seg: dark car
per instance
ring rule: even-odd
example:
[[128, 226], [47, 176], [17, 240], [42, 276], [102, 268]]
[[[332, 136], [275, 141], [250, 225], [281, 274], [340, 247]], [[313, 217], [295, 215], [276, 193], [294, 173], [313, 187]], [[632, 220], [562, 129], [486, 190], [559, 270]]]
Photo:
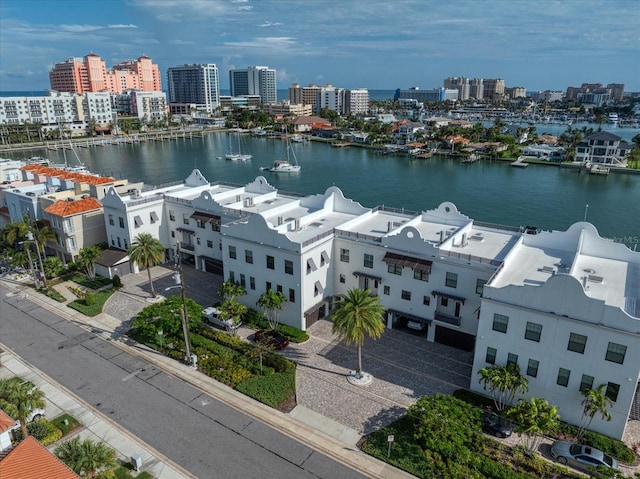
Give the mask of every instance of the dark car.
[[281, 334], [276, 331], [270, 330], [259, 330], [254, 333], [254, 341], [261, 344], [266, 347], [273, 349], [280, 350], [286, 347], [289, 343], [288, 338]]
[[488, 411], [483, 414], [483, 430], [494, 435], [494, 436], [504, 438], [511, 436], [513, 432], [513, 425], [508, 419], [504, 418], [493, 412]]

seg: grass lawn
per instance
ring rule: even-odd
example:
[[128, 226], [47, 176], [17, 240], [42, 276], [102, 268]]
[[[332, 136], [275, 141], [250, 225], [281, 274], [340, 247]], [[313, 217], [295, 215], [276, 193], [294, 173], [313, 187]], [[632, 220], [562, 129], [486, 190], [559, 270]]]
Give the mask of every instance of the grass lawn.
[[153, 477], [149, 472], [145, 471], [141, 472], [136, 475], [132, 475], [133, 470], [133, 466], [130, 464], [126, 464], [114, 469], [115, 477], [117, 479], [152, 479]]
[[66, 301], [66, 298], [61, 294], [59, 292], [52, 288], [51, 288], [44, 291], [39, 291], [41, 292], [47, 296], [57, 301], [58, 302], [62, 303]]
[[95, 316], [101, 313], [103, 308], [104, 304], [107, 300], [115, 291], [114, 289], [109, 289], [95, 293], [94, 299], [94, 303], [91, 305], [86, 305], [84, 301], [79, 299], [69, 303], [67, 306], [80, 312], [90, 317]]
[[[63, 437], [64, 437], [74, 430], [82, 426], [75, 418], [68, 414], [64, 414], [50, 421], [54, 426], [61, 430]], [[65, 419], [67, 423], [65, 425]]]
[[76, 274], [69, 279], [78, 284], [87, 288], [94, 289], [98, 289], [104, 286], [108, 285], [112, 283], [111, 279], [104, 277], [100, 276], [96, 276], [94, 280], [90, 280], [83, 274]]

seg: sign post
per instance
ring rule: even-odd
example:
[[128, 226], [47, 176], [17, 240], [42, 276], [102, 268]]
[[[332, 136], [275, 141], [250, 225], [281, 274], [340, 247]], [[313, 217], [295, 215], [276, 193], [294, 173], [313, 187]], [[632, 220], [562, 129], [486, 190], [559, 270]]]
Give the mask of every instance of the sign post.
[[392, 442], [394, 442], [394, 435], [388, 435], [388, 439], [387, 437], [388, 443], [388, 452], [387, 456], [388, 458], [390, 457], [390, 453], [391, 447]]

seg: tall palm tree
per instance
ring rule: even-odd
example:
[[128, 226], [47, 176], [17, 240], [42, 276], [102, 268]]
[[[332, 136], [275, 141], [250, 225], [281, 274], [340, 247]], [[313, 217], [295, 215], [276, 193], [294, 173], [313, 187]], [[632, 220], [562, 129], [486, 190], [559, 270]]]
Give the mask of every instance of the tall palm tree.
[[581, 419], [577, 436], [578, 441], [582, 438], [596, 415], [600, 414], [602, 420], [611, 421], [611, 415], [609, 412], [609, 408], [613, 405], [613, 401], [608, 397], [606, 395], [606, 384], [602, 384], [594, 389], [590, 388], [583, 389], [581, 393], [584, 399], [581, 403], [583, 407], [583, 415]]
[[116, 452], [112, 449], [102, 442], [95, 442], [89, 439], [83, 441], [77, 436], [59, 445], [54, 450], [54, 454], [71, 469], [82, 477], [90, 479], [94, 478], [99, 470], [101, 469], [114, 467], [118, 465]]
[[154, 299], [157, 295], [153, 285], [151, 274], [151, 267], [161, 264], [164, 258], [165, 250], [164, 246], [159, 240], [148, 233], [140, 233], [133, 241], [128, 250], [128, 255], [130, 260], [138, 264], [139, 266], [147, 269], [149, 283], [152, 296]]
[[28, 225], [24, 222], [14, 222], [7, 224], [3, 230], [4, 239], [7, 243], [15, 246], [16, 243], [21, 240], [24, 239], [28, 232]]
[[484, 389], [489, 389], [493, 398], [497, 411], [502, 411], [510, 405], [518, 392], [525, 393], [528, 389], [528, 381], [526, 377], [522, 376], [518, 365], [495, 365], [483, 368], [477, 372], [480, 377], [479, 382], [483, 385]]
[[269, 290], [262, 294], [259, 298], [256, 304], [258, 306], [262, 309], [272, 330], [276, 330], [279, 322], [279, 311], [281, 311], [286, 300], [282, 292], [269, 289]]
[[24, 382], [19, 378], [13, 378], [0, 380], [0, 407], [10, 416], [20, 421], [23, 439], [28, 436], [27, 423], [27, 419], [35, 409], [43, 409], [45, 406], [45, 395], [43, 391], [34, 387], [32, 383]]
[[44, 260], [45, 253], [45, 249], [49, 241], [56, 241], [57, 237], [56, 233], [52, 228], [48, 226], [44, 226], [44, 227], [36, 229], [35, 233], [34, 238], [37, 243], [42, 254], [42, 260]]
[[333, 322], [332, 332], [347, 344], [355, 344], [357, 348], [358, 364], [356, 371], [356, 378], [362, 378], [362, 345], [366, 335], [377, 340], [382, 334], [385, 327], [383, 319], [384, 307], [378, 303], [378, 297], [371, 296], [369, 290], [355, 288], [350, 290], [345, 294], [341, 294], [330, 316]]

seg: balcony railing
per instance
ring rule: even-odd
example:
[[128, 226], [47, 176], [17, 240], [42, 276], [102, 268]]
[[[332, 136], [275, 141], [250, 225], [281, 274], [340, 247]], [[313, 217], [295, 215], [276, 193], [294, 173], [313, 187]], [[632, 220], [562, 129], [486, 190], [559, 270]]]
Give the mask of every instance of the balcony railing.
[[195, 247], [195, 245], [183, 242], [180, 242], [180, 246], [182, 250], [183, 249], [189, 251], [194, 251]]
[[435, 320], [449, 324], [457, 326], [460, 326], [460, 322], [461, 320], [459, 317], [453, 316], [436, 311], [434, 317]]

